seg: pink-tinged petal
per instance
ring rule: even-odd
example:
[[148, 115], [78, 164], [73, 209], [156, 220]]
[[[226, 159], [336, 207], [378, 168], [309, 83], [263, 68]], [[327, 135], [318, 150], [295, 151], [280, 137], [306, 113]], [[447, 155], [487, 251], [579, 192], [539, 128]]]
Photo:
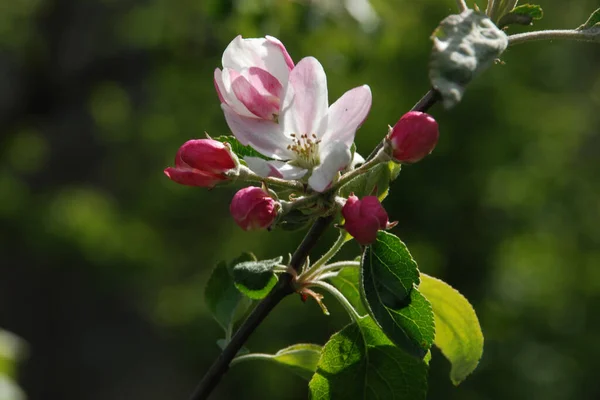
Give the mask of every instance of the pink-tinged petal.
[[268, 93], [278, 100], [277, 102], [279, 106], [279, 99], [283, 94], [283, 86], [274, 76], [267, 71], [256, 67], [252, 67], [247, 70], [244, 70], [242, 74], [260, 93], [264, 95]]
[[249, 168], [258, 175], [262, 177], [277, 177], [277, 178], [289, 180], [302, 178], [308, 172], [307, 170], [282, 161], [269, 161], [256, 157], [245, 157], [244, 160], [248, 165]]
[[258, 91], [244, 76], [239, 76], [232, 84], [233, 91], [238, 100], [251, 112], [258, 117], [269, 120], [274, 120], [279, 111], [279, 105], [277, 99], [273, 99], [272, 95], [263, 96]]
[[320, 63], [314, 57], [306, 57], [299, 62], [295, 68], [291, 71], [284, 99], [281, 108], [280, 120], [286, 135], [293, 133], [300, 135], [304, 134], [321, 136], [321, 126], [327, 114], [328, 102], [327, 82], [325, 73]]
[[235, 137], [244, 145], [249, 145], [262, 154], [270, 158], [279, 159], [292, 159], [293, 153], [287, 148], [292, 142], [283, 135], [278, 124], [272, 121], [246, 117], [238, 114], [230, 107], [226, 104], [221, 104], [228, 125]]
[[175, 168], [169, 167], [164, 170], [165, 175], [174, 181], [180, 184], [190, 186], [195, 186], [211, 188], [215, 186], [218, 182], [226, 180], [227, 178], [213, 174], [207, 173], [197, 170], [189, 168]]
[[294, 68], [294, 63], [292, 59], [282, 42], [278, 39], [272, 36], [267, 35], [266, 37], [267, 41], [274, 44], [275, 45], [279, 48], [283, 55], [287, 65], [290, 70]]
[[328, 143], [325, 150], [321, 154], [321, 164], [314, 168], [311, 176], [308, 181], [309, 186], [314, 190], [318, 192], [324, 192], [329, 186], [338, 172], [347, 166], [351, 160], [351, 153], [348, 147], [343, 142], [334, 142], [332, 143]]
[[232, 88], [232, 84], [235, 79], [241, 76], [237, 71], [225, 68], [217, 74], [215, 70], [215, 84], [217, 85], [218, 91], [223, 98], [222, 104], [227, 104], [238, 114], [249, 117], [257, 117], [247, 109], [243, 103], [238, 100]]
[[223, 86], [222, 75], [222, 73], [220, 69], [216, 68], [214, 72], [214, 78], [213, 80], [216, 91], [218, 95], [218, 97], [221, 103], [225, 103], [225, 100], [222, 93], [222, 89], [219, 88]]
[[345, 93], [333, 104], [329, 107], [327, 125], [327, 133], [322, 137], [323, 141], [330, 141], [335, 140], [344, 142], [347, 146], [351, 146], [358, 128], [365, 120], [370, 110], [372, 101], [371, 91], [368, 85], [364, 85], [350, 90]]
[[236, 164], [232, 155], [230, 148], [221, 142], [211, 139], [195, 139], [188, 141], [181, 146], [176, 155], [175, 164], [178, 167], [187, 167], [197, 169], [207, 173], [222, 174], [234, 168]]
[[228, 46], [225, 50], [222, 59], [222, 64], [224, 68], [228, 68], [240, 71], [252, 67], [257, 67], [265, 70], [269, 72], [278, 80], [283, 84], [287, 82], [290, 69], [288, 65], [288, 59], [287, 51], [283, 51], [281, 46], [270, 40], [262, 38], [243, 39], [240, 34]]

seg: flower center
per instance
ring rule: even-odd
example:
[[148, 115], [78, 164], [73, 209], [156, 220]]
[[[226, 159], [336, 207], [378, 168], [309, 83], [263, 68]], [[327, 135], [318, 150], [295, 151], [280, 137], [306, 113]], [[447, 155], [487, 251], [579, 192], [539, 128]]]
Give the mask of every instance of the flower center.
[[288, 145], [287, 149], [293, 151], [296, 155], [295, 159], [291, 161], [291, 163], [305, 169], [311, 169], [320, 164], [319, 151], [319, 145], [321, 141], [314, 133], [310, 135], [304, 134], [298, 136], [293, 133], [290, 135], [294, 144]]

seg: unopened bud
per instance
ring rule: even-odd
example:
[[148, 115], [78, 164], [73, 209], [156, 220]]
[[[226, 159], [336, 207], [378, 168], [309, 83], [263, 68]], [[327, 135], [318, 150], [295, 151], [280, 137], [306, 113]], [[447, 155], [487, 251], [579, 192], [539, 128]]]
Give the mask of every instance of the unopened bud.
[[393, 158], [397, 161], [403, 163], [413, 163], [420, 160], [432, 152], [437, 143], [439, 135], [438, 125], [434, 118], [428, 114], [416, 111], [410, 111], [401, 117], [389, 133], [388, 140], [393, 151]]
[[230, 212], [235, 221], [242, 229], [247, 230], [266, 229], [271, 225], [277, 216], [280, 206], [271, 196], [262, 189], [258, 187], [248, 187], [238, 191], [233, 198], [230, 207]]
[[392, 226], [389, 222], [387, 213], [376, 196], [368, 196], [364, 197], [360, 200], [355, 195], [351, 194], [348, 198], [341, 212], [345, 220], [344, 227], [348, 233], [354, 237], [360, 244], [365, 245], [373, 243], [376, 239], [377, 231], [381, 229], [386, 229]]
[[172, 180], [183, 185], [194, 186], [207, 187], [211, 188], [221, 181], [227, 180], [227, 172], [237, 167], [237, 163], [234, 156], [228, 146], [218, 141], [211, 139], [198, 139], [188, 141], [181, 146], [177, 153], [175, 160], [175, 167], [165, 168], [164, 173]]

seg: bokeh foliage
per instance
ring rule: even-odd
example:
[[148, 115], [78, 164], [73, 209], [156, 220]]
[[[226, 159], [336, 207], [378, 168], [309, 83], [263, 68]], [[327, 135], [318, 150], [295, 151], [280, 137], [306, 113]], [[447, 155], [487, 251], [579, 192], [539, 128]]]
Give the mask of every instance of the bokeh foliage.
[[[18, 334], [30, 344], [30, 354], [21, 371], [21, 384], [31, 399], [184, 398], [217, 354], [220, 328], [208, 315], [201, 292], [213, 266], [249, 250], [264, 260], [292, 252], [302, 233], [244, 233], [228, 217], [228, 203], [236, 188], [210, 191], [177, 186], [161, 173], [170, 164], [179, 145], [188, 139], [228, 133], [213, 86], [212, 74], [227, 43], [239, 33], [248, 38], [268, 34], [281, 38], [296, 61], [311, 54], [319, 59], [327, 72], [331, 102], [348, 89], [367, 82], [374, 95], [372, 113], [357, 135], [358, 151], [366, 155], [396, 120], [428, 90], [427, 68], [433, 28], [456, 7], [453, 0], [372, 0], [379, 24], [360, 24], [334, 1], [240, 0], [25, 0], [2, 2], [0, 16], [0, 326]], [[441, 140], [434, 154], [416, 165], [404, 168], [385, 203], [391, 218], [400, 221], [394, 232], [409, 246], [422, 271], [444, 279], [468, 297], [478, 313], [486, 340], [484, 357], [475, 373], [456, 389], [447, 379], [449, 365], [440, 354], [431, 361], [430, 399], [597, 399], [600, 395], [596, 368], [600, 359], [600, 322], [596, 311], [600, 304], [600, 121], [600, 52], [595, 44], [542, 42], [520, 45], [503, 53], [504, 64], [491, 67], [470, 86], [462, 103], [449, 112], [437, 106], [431, 111], [441, 126]], [[315, 304], [290, 297], [266, 320], [247, 345], [251, 350], [270, 353], [296, 342], [322, 343], [348, 321], [333, 299], [325, 299], [334, 317], [324, 317]], [[232, 368], [215, 394], [215, 399], [235, 398], [242, 386], [246, 399], [306, 399], [306, 383], [274, 365], [247, 363]], [[578, 27], [597, 6], [597, 0], [539, 0], [545, 16], [533, 29]], [[358, 252], [353, 243], [344, 250], [349, 257]], [[328, 247], [324, 239], [316, 253]]]

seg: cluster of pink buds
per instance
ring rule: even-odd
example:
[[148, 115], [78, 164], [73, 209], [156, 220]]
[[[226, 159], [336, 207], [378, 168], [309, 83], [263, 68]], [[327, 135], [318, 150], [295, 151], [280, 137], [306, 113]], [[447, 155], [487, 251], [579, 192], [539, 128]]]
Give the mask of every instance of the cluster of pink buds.
[[[183, 144], [178, 151], [175, 160], [175, 167], [165, 168], [164, 173], [172, 180], [183, 185], [213, 188], [218, 184], [227, 182], [238, 167], [239, 162], [228, 145], [213, 139], [200, 139], [189, 141]], [[265, 190], [257, 187], [247, 187], [237, 192], [234, 196], [230, 207], [230, 211], [236, 223], [244, 230], [261, 229], [269, 228], [277, 216], [280, 206]]]

